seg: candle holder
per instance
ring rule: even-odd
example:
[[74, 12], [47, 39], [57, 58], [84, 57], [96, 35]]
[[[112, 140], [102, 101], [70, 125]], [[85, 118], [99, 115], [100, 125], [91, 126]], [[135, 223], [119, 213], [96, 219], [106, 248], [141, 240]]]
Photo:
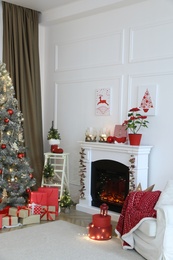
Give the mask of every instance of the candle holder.
[[99, 138], [99, 142], [107, 142], [107, 138], [110, 134], [108, 130], [105, 128], [104, 128], [100, 130]]
[[85, 135], [85, 141], [88, 142], [96, 142], [97, 140], [97, 132], [94, 128], [90, 127], [88, 128], [87, 129]]

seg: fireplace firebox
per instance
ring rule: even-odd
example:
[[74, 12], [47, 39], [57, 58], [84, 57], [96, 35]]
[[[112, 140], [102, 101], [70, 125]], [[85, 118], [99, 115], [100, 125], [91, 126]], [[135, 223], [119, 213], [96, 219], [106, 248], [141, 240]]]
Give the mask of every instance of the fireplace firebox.
[[97, 160], [99, 161], [92, 162], [91, 171], [91, 191], [92, 203], [91, 201], [92, 206], [99, 207], [102, 203], [106, 203], [109, 207], [109, 210], [120, 213], [121, 212], [124, 201], [129, 191], [129, 167], [123, 164], [116, 161], [110, 160]]

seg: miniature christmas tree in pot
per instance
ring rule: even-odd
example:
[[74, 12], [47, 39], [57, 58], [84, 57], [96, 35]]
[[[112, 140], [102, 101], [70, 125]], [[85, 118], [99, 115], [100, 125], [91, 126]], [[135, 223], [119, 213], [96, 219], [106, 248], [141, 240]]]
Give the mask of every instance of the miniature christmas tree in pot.
[[69, 212], [72, 205], [74, 205], [74, 203], [71, 198], [70, 193], [66, 190], [68, 189], [65, 189], [62, 196], [61, 197], [59, 203], [60, 208], [61, 206], [61, 211], [66, 212], [64, 213], [68, 213]]
[[55, 129], [54, 126], [54, 121], [52, 121], [52, 125], [49, 131], [47, 136], [47, 140], [49, 140], [49, 144], [52, 145], [57, 145], [55, 144], [59, 145], [60, 143], [61, 138], [60, 136], [60, 132], [59, 134], [58, 129]]

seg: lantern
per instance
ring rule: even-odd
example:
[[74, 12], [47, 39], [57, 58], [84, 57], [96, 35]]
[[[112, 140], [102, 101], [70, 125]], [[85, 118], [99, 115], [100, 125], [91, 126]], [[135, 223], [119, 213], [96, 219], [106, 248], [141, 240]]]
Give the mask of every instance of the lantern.
[[112, 238], [112, 229], [111, 220], [111, 216], [107, 214], [108, 212], [108, 207], [105, 203], [100, 206], [100, 214], [96, 214], [92, 216], [92, 223], [89, 224], [89, 232], [88, 234], [89, 238], [93, 239], [94, 240], [107, 240]]

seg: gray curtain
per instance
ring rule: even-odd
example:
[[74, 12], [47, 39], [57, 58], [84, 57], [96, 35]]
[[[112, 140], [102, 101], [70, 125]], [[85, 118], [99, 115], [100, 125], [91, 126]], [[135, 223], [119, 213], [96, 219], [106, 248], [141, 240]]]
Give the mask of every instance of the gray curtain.
[[38, 180], [35, 189], [40, 186], [41, 182], [44, 158], [43, 155], [43, 146], [42, 123], [41, 98], [40, 73], [39, 58], [38, 33], [39, 12], [32, 10], [8, 3], [2, 1], [3, 13], [3, 62], [6, 63], [6, 67], [10, 74], [15, 90], [16, 97], [19, 103], [19, 110], [23, 113], [24, 121], [24, 133], [25, 145], [28, 149], [27, 155], [30, 160], [30, 165], [34, 171], [34, 177]]

